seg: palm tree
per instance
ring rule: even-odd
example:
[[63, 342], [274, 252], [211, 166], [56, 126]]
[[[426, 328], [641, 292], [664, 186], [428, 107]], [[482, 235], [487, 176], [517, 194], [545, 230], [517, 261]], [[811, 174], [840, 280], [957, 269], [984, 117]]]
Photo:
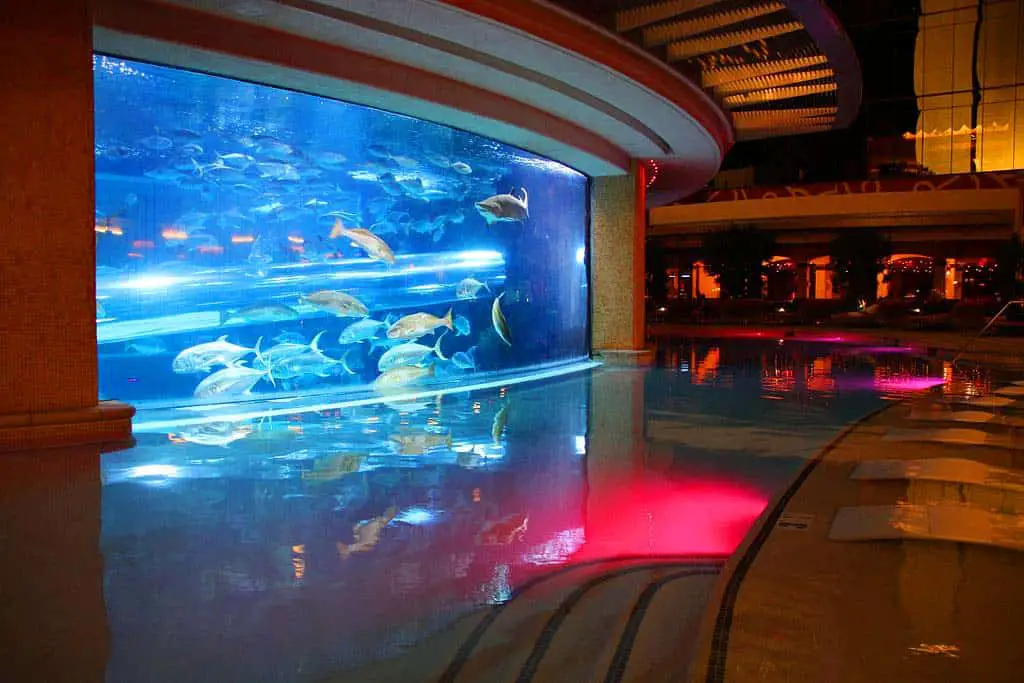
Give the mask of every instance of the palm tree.
[[879, 231], [872, 229], [850, 229], [843, 232], [830, 243], [829, 253], [833, 269], [833, 281], [840, 286], [845, 298], [851, 301], [862, 300], [872, 304], [877, 298], [878, 274], [884, 270], [886, 259], [893, 253], [889, 239]]
[[717, 279], [723, 298], [761, 298], [763, 277], [765, 273], [765, 263], [774, 253], [775, 241], [771, 235], [753, 226], [735, 226], [726, 230], [710, 232], [703, 235], [700, 248], [700, 258], [708, 272]]

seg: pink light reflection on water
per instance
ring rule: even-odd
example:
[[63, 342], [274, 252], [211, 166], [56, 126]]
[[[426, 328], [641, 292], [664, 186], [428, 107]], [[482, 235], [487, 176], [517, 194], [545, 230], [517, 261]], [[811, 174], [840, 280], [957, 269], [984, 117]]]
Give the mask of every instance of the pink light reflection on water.
[[913, 347], [905, 346], [866, 346], [862, 347], [856, 347], [849, 350], [849, 354], [908, 354], [916, 352]]
[[725, 556], [733, 552], [767, 505], [767, 497], [736, 484], [706, 481], [675, 482], [662, 480], [637, 482], [601, 497], [600, 505], [592, 505], [588, 511], [586, 530], [587, 543], [573, 561], [604, 557], [630, 556], [710, 555]]

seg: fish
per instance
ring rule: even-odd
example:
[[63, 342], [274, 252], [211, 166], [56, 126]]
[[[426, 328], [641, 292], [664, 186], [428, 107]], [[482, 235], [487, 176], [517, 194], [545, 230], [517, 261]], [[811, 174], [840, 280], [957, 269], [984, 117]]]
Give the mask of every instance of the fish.
[[451, 165], [451, 169], [462, 175], [468, 175], [472, 173], [472, 169], [467, 163], [461, 162], [456, 162]]
[[220, 325], [224, 325], [230, 322], [273, 322], [295, 320], [299, 318], [299, 313], [292, 308], [284, 304], [273, 303], [269, 304], [257, 304], [234, 310], [220, 311]]
[[168, 436], [174, 436], [182, 440], [200, 445], [225, 447], [234, 442], [246, 438], [254, 431], [250, 424], [236, 421], [223, 421], [190, 426], [175, 434]]
[[471, 323], [467, 318], [461, 315], [457, 315], [454, 320], [454, 325], [457, 336], [468, 336], [471, 332]]
[[163, 181], [176, 181], [184, 176], [182, 173], [173, 169], [165, 168], [157, 168], [144, 171], [143, 175], [154, 180]]
[[443, 326], [453, 331], [452, 309], [449, 309], [445, 316], [440, 318], [429, 313], [421, 312], [408, 315], [401, 318], [388, 329], [386, 336], [390, 339], [400, 338], [405, 339], [419, 338], [432, 332], [437, 328]]
[[507, 424], [509, 409], [511, 404], [506, 402], [495, 415], [492, 421], [491, 436], [495, 445], [499, 445], [501, 437]]
[[341, 559], [346, 559], [354, 553], [370, 551], [379, 541], [383, 530], [395, 519], [398, 509], [394, 506], [390, 506], [382, 515], [358, 522], [353, 527], [354, 542], [350, 544], [336, 543], [336, 548]]
[[525, 187], [520, 189], [524, 198], [520, 199], [511, 193], [491, 196], [484, 200], [475, 203], [475, 207], [484, 218], [488, 225], [498, 222], [520, 222], [529, 218], [528, 201], [528, 194]]
[[308, 350], [303, 353], [294, 355], [280, 360], [271, 370], [276, 378], [284, 380], [290, 380], [305, 376], [312, 376], [324, 378], [338, 375], [340, 370], [344, 370], [350, 374], [356, 374], [347, 369], [343, 360], [339, 360], [328, 357], [318, 350]]
[[457, 367], [464, 370], [470, 370], [476, 368], [474, 356], [476, 348], [475, 346], [466, 351], [461, 351], [457, 352], [451, 356], [452, 363]]
[[347, 157], [341, 153], [326, 151], [318, 152], [312, 154], [313, 161], [322, 168], [330, 170], [335, 170], [340, 168], [347, 162]]
[[254, 347], [249, 348], [234, 344], [227, 341], [227, 335], [223, 335], [214, 341], [200, 344], [182, 350], [172, 362], [172, 371], [178, 374], [208, 372], [216, 365], [230, 366], [251, 353], [259, 354], [259, 350], [262, 338], [258, 339]]
[[306, 338], [301, 332], [287, 331], [283, 331], [271, 340], [278, 343], [287, 343], [306, 344]]
[[194, 391], [194, 396], [198, 398], [208, 398], [224, 394], [233, 395], [250, 393], [253, 386], [259, 381], [265, 377], [273, 384], [273, 378], [270, 373], [269, 369], [258, 369], [241, 365], [241, 360], [216, 372], [203, 379]]
[[152, 151], [164, 151], [173, 147], [173, 142], [170, 138], [157, 134], [143, 138], [137, 142], [138, 144]]
[[216, 152], [217, 160], [221, 165], [239, 169], [243, 169], [255, 163], [255, 159], [249, 155], [241, 153], [230, 153], [224, 154]]
[[499, 545], [506, 545], [512, 542], [517, 536], [521, 537], [527, 529], [528, 523], [528, 517], [520, 513], [514, 513], [496, 521], [492, 520], [485, 521], [475, 540], [478, 545], [492, 546]]
[[416, 365], [420, 363], [429, 355], [433, 353], [442, 360], [447, 360], [441, 349], [442, 334], [437, 340], [433, 347], [427, 346], [413, 342], [405, 343], [390, 349], [382, 355], [378, 361], [378, 368], [379, 372], [385, 372], [393, 368], [401, 366]]
[[386, 327], [386, 323], [369, 318], [365, 318], [349, 325], [342, 331], [338, 339], [339, 343], [343, 345], [357, 343], [369, 340], [374, 338], [380, 330]]
[[336, 290], [318, 290], [307, 296], [299, 296], [299, 302], [306, 302], [329, 311], [340, 317], [366, 317], [370, 314], [368, 308], [355, 297]]
[[366, 455], [358, 454], [346, 454], [342, 453], [315, 460], [313, 470], [302, 471], [301, 480], [323, 483], [339, 479], [346, 475], [357, 471], [366, 459]]
[[373, 259], [383, 261], [389, 264], [394, 264], [396, 259], [393, 252], [386, 242], [365, 228], [345, 228], [339, 218], [337, 218], [329, 236], [332, 240], [341, 237], [345, 237], [351, 240], [354, 244], [362, 249]]
[[443, 447], [451, 449], [453, 440], [450, 433], [442, 434], [425, 431], [416, 431], [392, 434], [389, 438], [397, 447], [399, 455], [419, 455], [427, 451]]
[[408, 340], [399, 338], [394, 339], [390, 339], [386, 337], [375, 337], [370, 342], [370, 354], [380, 349], [389, 349], [402, 344], [407, 343]]
[[311, 352], [320, 353], [319, 346], [319, 341], [325, 331], [318, 332], [309, 344], [288, 342], [280, 343], [262, 352], [258, 361], [262, 366], [272, 368], [277, 365], [290, 358]]
[[495, 298], [492, 305], [491, 314], [492, 324], [499, 337], [509, 346], [512, 346], [511, 333], [507, 320], [501, 310], [500, 301], [504, 294], [504, 292]]
[[427, 377], [433, 376], [435, 368], [431, 365], [425, 368], [413, 366], [400, 366], [390, 369], [378, 376], [374, 383], [375, 388], [379, 390], [384, 391], [400, 387]]
[[456, 297], [461, 300], [474, 299], [482, 289], [489, 291], [489, 287], [485, 283], [470, 277], [466, 277], [456, 285]]
[[137, 355], [148, 356], [161, 355], [169, 352], [165, 343], [159, 339], [144, 339], [127, 342], [125, 345], [125, 352]]
[[304, 203], [303, 206], [309, 208], [319, 208], [327, 206], [329, 202], [313, 198]]
[[250, 212], [260, 215], [270, 215], [281, 212], [286, 206], [280, 201], [274, 201], [263, 205], [251, 208]]
[[432, 152], [424, 153], [424, 158], [430, 163], [440, 168], [449, 168], [452, 164], [451, 160], [446, 156], [440, 153]]

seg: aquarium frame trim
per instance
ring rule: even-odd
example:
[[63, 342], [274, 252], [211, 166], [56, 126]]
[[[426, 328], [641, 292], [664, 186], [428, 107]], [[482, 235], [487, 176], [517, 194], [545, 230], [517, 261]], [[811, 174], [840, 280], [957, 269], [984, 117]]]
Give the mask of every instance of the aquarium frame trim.
[[587, 357], [593, 359], [594, 354], [593, 341], [593, 285], [591, 277], [592, 266], [591, 261], [592, 217], [593, 212], [591, 202], [593, 190], [594, 177], [588, 177], [585, 186], [585, 226], [584, 265], [587, 291], [586, 296], [586, 347]]
[[[568, 375], [590, 371], [603, 365], [600, 361], [587, 359], [568, 362], [549, 369], [529, 372], [490, 381], [390, 394], [377, 394], [370, 397], [279, 408], [253, 409], [235, 413], [199, 416], [191, 418], [156, 420], [146, 421], [146, 408], [137, 411], [134, 426], [134, 432], [154, 432], [161, 433], [177, 427], [225, 422], [241, 422], [255, 419], [333, 410], [386, 403], [394, 403], [500, 388], [562, 377]], [[247, 402], [190, 406], [186, 408], [152, 409], [152, 412], [167, 410], [186, 410], [213, 409], [224, 405], [243, 407], [265, 406], [281, 402], [271, 395], [264, 399], [257, 399]]]

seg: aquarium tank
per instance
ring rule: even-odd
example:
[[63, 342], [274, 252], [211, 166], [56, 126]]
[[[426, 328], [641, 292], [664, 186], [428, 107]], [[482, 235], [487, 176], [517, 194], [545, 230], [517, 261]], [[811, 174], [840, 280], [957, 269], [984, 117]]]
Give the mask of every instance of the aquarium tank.
[[588, 178], [563, 165], [493, 140], [433, 123], [341, 101], [184, 70], [98, 55], [94, 56], [95, 104], [97, 323], [100, 397], [155, 407], [248, 401], [310, 394], [376, 395], [498, 381], [579, 361], [589, 355], [586, 258]]

